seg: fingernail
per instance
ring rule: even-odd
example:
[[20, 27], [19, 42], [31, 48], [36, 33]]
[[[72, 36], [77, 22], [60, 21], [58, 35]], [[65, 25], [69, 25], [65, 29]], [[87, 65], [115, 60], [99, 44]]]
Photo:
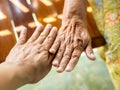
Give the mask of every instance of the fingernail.
[[49, 53], [55, 54], [55, 50], [53, 49], [48, 50], [51, 52]]
[[71, 70], [73, 69], [69, 66], [67, 66], [65, 70], [67, 72], [73, 71]]
[[51, 24], [47, 24], [48, 29], [49, 28], [52, 28], [52, 25]]
[[57, 27], [54, 26], [53, 29], [56, 30], [57, 30]]
[[53, 66], [58, 67], [58, 61], [53, 61], [52, 65], [53, 63]]
[[59, 73], [63, 72], [63, 68], [62, 67], [58, 67], [57, 70], [58, 74]]
[[95, 57], [93, 53], [90, 54], [91, 58], [95, 59]]
[[39, 28], [43, 28], [43, 26], [44, 25], [40, 24], [36, 26]]

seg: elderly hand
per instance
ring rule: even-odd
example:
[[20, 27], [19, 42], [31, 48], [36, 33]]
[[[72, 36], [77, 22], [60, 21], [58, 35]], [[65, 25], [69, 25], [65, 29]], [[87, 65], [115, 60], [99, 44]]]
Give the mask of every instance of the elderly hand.
[[43, 30], [43, 26], [41, 25], [38, 26], [33, 34], [27, 42], [26, 39], [27, 31], [26, 29], [22, 30], [21, 34], [20, 35], [19, 40], [12, 50], [11, 51], [6, 59], [5, 63], [9, 65], [16, 66], [14, 67], [18, 68], [18, 72], [17, 73], [26, 80], [26, 83], [34, 83], [40, 80], [44, 77], [45, 77], [48, 72], [50, 71], [52, 63], [51, 65], [51, 62], [53, 57], [49, 52], [49, 50], [53, 43], [56, 37], [57, 33], [57, 29], [56, 27], [52, 27], [49, 23]]
[[[53, 62], [53, 65], [57, 67], [58, 67], [57, 70], [59, 72], [65, 71], [63, 70], [69, 71], [73, 70], [73, 69], [77, 63], [82, 52], [85, 50], [86, 54], [87, 55], [89, 59], [93, 59], [93, 60], [95, 59], [91, 45], [91, 39], [86, 27], [83, 21], [76, 18], [77, 19], [71, 19], [73, 20], [65, 21], [67, 22], [63, 24], [59, 31], [56, 39], [53, 45], [50, 50], [51, 53], [55, 53], [57, 52], [57, 53]], [[57, 49], [59, 48], [59, 50]], [[58, 53], [57, 51], [58, 50]]]
[[62, 25], [59, 31], [56, 39], [54, 43], [49, 51], [54, 54], [55, 52], [56, 54], [56, 55], [52, 63], [53, 65], [57, 67], [57, 72], [63, 72], [64, 70], [68, 72], [73, 70], [73, 69], [77, 63], [82, 52], [85, 51], [88, 58], [94, 60], [95, 58], [91, 45], [91, 39], [87, 29], [86, 22], [85, 24], [86, 18], [86, 0], [65, 0], [65, 4], [64, 8], [63, 13]]

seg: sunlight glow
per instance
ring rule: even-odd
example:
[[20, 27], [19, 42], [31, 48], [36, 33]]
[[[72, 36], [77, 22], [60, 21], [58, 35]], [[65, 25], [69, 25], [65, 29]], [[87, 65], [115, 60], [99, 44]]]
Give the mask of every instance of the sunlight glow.
[[28, 26], [31, 28], [35, 28], [36, 27], [36, 23], [35, 22], [32, 22], [28, 23]]
[[59, 14], [58, 17], [60, 19], [62, 19], [62, 14]]
[[40, 0], [41, 2], [47, 6], [51, 6], [52, 4], [53, 3], [49, 0]]
[[53, 17], [46, 17], [48, 18], [44, 18], [43, 21], [47, 23], [49, 23], [57, 21], [57, 19]]
[[8, 29], [6, 29], [1, 31], [0, 32], [0, 36], [4, 37], [2, 36], [8, 36], [12, 34]]
[[87, 12], [91, 13], [93, 11], [92, 8], [93, 7], [88, 6], [87, 8]]
[[8, 0], [11, 2], [15, 5], [22, 11], [25, 13], [29, 12], [29, 9], [21, 3], [20, 2], [19, 0]]
[[7, 17], [5, 14], [0, 11], [0, 20], [6, 19]]

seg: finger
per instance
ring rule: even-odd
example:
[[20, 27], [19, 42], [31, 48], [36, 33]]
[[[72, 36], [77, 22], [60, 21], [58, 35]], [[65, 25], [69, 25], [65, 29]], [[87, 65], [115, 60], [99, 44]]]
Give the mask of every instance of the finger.
[[51, 24], [47, 24], [45, 28], [36, 41], [40, 43], [41, 44], [49, 34], [50, 30], [52, 29], [52, 25]]
[[55, 54], [57, 51], [60, 45], [60, 41], [58, 37], [55, 39], [55, 41], [49, 51], [50, 53]]
[[44, 39], [43, 45], [47, 48], [45, 49], [49, 50], [53, 43], [57, 35], [57, 28], [55, 27], [54, 26], [45, 40]]
[[52, 54], [49, 55], [49, 60], [48, 60], [52, 66], [52, 61], [54, 57], [54, 55]]
[[57, 72], [59, 72], [60, 73], [64, 71], [71, 58], [71, 57], [73, 50], [73, 46], [72, 45], [70, 46], [71, 45], [67, 46], [62, 59], [58, 68], [57, 67]]
[[61, 60], [64, 52], [65, 50], [65, 44], [61, 44], [61, 45], [54, 59], [52, 63], [54, 67], [55, 66], [58, 67]]
[[94, 55], [93, 50], [91, 44], [91, 43], [90, 41], [85, 49], [85, 52], [87, 57], [92, 60], [95, 60], [96, 59]]
[[26, 42], [27, 32], [27, 28], [23, 28], [20, 34], [20, 36], [18, 40], [17, 45], [24, 44]]
[[41, 24], [39, 24], [32, 35], [28, 41], [28, 42], [32, 42], [36, 40], [39, 36], [40, 34], [43, 30], [43, 25]]
[[77, 63], [81, 54], [83, 50], [80, 50], [80, 48], [75, 48], [72, 54], [72, 56], [68, 64], [67, 65], [66, 69], [64, 70], [68, 72], [69, 72], [73, 70]]

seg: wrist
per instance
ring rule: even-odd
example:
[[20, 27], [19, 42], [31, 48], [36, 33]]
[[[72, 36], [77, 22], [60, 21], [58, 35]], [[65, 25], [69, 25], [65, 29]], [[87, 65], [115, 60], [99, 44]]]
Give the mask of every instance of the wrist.
[[86, 23], [86, 19], [81, 19], [81, 17], [75, 15], [71, 18], [66, 18], [62, 20], [62, 26], [65, 26], [70, 24], [77, 25], [81, 25], [81, 23], [87, 24]]
[[87, 15], [87, 0], [65, 0], [65, 3], [63, 11], [63, 20], [67, 18], [70, 19], [75, 17], [79, 17], [81, 19], [85, 19]]
[[5, 90], [15, 90], [20, 87], [28, 83], [29, 83], [30, 79], [29, 75], [26, 75], [24, 72], [24, 67], [23, 69], [20, 67], [16, 65], [14, 65], [10, 63], [2, 62], [4, 63], [0, 64], [0, 68], [3, 68], [1, 69], [0, 70], [1, 73], [0, 76], [4, 77], [2, 79], [5, 81], [1, 84], [0, 85], [2, 85], [4, 89]]

